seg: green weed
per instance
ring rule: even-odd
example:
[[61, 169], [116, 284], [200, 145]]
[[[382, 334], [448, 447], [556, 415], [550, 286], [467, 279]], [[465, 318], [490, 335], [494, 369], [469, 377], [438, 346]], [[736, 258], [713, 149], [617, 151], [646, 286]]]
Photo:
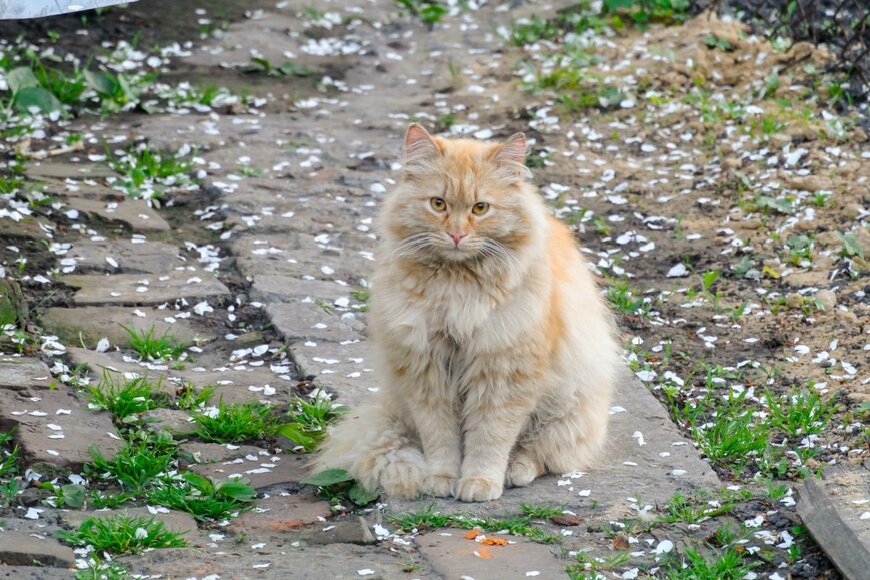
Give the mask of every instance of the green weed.
[[768, 408], [770, 421], [773, 426], [793, 438], [798, 438], [820, 433], [824, 430], [833, 414], [833, 408], [823, 401], [820, 396], [811, 391], [797, 391], [779, 398], [769, 391], [765, 391], [764, 398]]
[[139, 493], [168, 471], [174, 465], [174, 443], [169, 436], [156, 436], [151, 439], [134, 443], [127, 443], [111, 460], [104, 457], [97, 447], [90, 450], [91, 461], [84, 465], [85, 474], [92, 478], [116, 481], [127, 491]]
[[240, 511], [250, 508], [257, 495], [255, 490], [249, 484], [236, 480], [232, 480], [219, 482], [192, 472], [185, 472], [177, 476], [160, 480], [149, 491], [147, 497], [149, 502], [189, 513], [198, 519], [223, 520]]
[[449, 11], [437, 0], [396, 0], [406, 11], [430, 27], [434, 26]]
[[107, 151], [107, 164], [115, 171], [123, 176], [123, 187], [132, 197], [144, 197], [156, 200], [162, 196], [164, 187], [182, 184], [189, 181], [187, 174], [192, 170], [192, 164], [189, 160], [185, 159], [186, 153], [181, 151], [175, 152], [158, 153], [150, 150], [144, 143], [123, 151], [119, 156]]
[[620, 313], [627, 316], [637, 316], [643, 318], [650, 317], [651, 304], [636, 292], [632, 290], [627, 282], [619, 280], [610, 282], [605, 292], [605, 296], [609, 303]]
[[245, 403], [237, 403], [228, 405], [220, 401], [217, 407], [203, 412], [194, 412], [193, 417], [197, 425], [197, 434], [203, 441], [222, 443], [237, 443], [262, 439], [274, 435], [279, 426], [278, 418], [275, 414], [272, 406], [253, 401]]
[[152, 518], [118, 515], [105, 518], [88, 518], [82, 522], [78, 529], [72, 532], [64, 531], [58, 532], [58, 538], [74, 546], [92, 546], [97, 553], [107, 552], [115, 555], [131, 553], [135, 554], [147, 549], [183, 547], [187, 545], [182, 532], [173, 532], [166, 529], [162, 523]]
[[745, 552], [731, 547], [716, 556], [715, 560], [709, 561], [699, 552], [687, 550], [683, 560], [673, 563], [668, 567], [667, 576], [670, 580], [738, 580], [744, 578], [751, 570], [760, 564], [756, 562], [747, 563], [743, 560]]
[[326, 435], [328, 426], [347, 411], [346, 407], [335, 405], [326, 395], [310, 399], [298, 397], [291, 401], [288, 413], [289, 422], [278, 427], [276, 433], [288, 438], [304, 448], [306, 452], [314, 451]]
[[304, 479], [301, 483], [305, 485], [310, 485], [318, 488], [318, 495], [333, 504], [341, 504], [349, 502], [359, 506], [364, 506], [379, 498], [379, 492], [368, 490], [354, 479], [347, 471], [340, 469], [330, 469], [312, 475]]
[[86, 391], [89, 398], [89, 408], [97, 410], [107, 410], [120, 421], [131, 415], [140, 413], [157, 408], [169, 406], [168, 395], [159, 391], [159, 383], [156, 387], [147, 378], [141, 377], [128, 380], [123, 379], [119, 374], [104, 371], [100, 382], [96, 385], [87, 387]]
[[176, 338], [167, 332], [160, 336], [155, 336], [155, 330], [153, 325], [147, 331], [138, 329], [125, 325], [120, 325], [128, 334], [128, 344], [140, 357], [152, 360], [169, 360], [178, 359], [180, 356], [189, 345], [183, 343], [179, 343]]

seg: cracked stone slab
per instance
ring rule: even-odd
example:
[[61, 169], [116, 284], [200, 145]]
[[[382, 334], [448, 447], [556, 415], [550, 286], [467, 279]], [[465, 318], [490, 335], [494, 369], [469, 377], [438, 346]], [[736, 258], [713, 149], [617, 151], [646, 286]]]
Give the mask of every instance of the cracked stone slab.
[[[77, 347], [68, 347], [67, 351], [74, 364], [86, 364], [98, 378], [104, 370], [114, 374], [131, 373], [147, 377], [164, 391], [173, 394], [178, 386], [188, 383], [196, 387], [215, 386], [213, 401], [223, 400], [226, 404], [256, 400], [276, 404], [287, 400], [291, 389], [296, 383], [289, 374], [280, 374], [270, 371], [269, 367], [223, 366], [219, 367], [187, 366], [183, 369], [175, 369], [164, 363], [137, 362], [125, 359], [122, 352], [106, 352], [102, 353]], [[199, 354], [196, 364], [205, 364]]]
[[37, 358], [8, 356], [0, 356], [0, 387], [15, 390], [50, 389], [54, 381], [46, 364]]
[[525, 538], [506, 535], [491, 535], [491, 537], [509, 540], [511, 544], [500, 546], [487, 546], [465, 537], [467, 530], [448, 528], [419, 535], [413, 541], [435, 572], [448, 579], [471, 578], [475, 580], [524, 580], [529, 577], [548, 579], [568, 578], [565, 569], [568, 563], [564, 560], [560, 560], [552, 547], [530, 541]]
[[330, 281], [338, 279], [346, 282], [359, 280], [360, 262], [366, 260], [356, 253], [336, 248], [324, 248], [315, 241], [316, 236], [298, 233], [294, 234], [284, 234], [272, 236], [243, 236], [237, 239], [232, 250], [236, 258], [238, 268], [244, 276], [274, 275], [301, 278], [308, 276], [314, 279]]
[[[129, 335], [121, 324], [142, 332], [147, 332], [153, 328], [154, 336], [162, 336], [167, 333], [174, 337], [178, 342], [188, 344], [203, 344], [217, 339], [216, 334], [202, 330], [200, 325], [196, 325], [186, 319], [174, 317], [176, 311], [168, 309], [121, 307], [105, 307], [49, 308], [42, 316], [41, 321], [43, 328], [51, 334], [57, 335], [64, 344], [79, 344], [82, 340], [89, 345], [94, 345], [102, 338], [108, 338], [111, 344], [124, 346], [128, 345]], [[144, 315], [139, 317], [134, 311]]]
[[[224, 577], [230, 569], [234, 578], [266, 578], [304, 580], [358, 580], [362, 577], [381, 580], [407, 578], [412, 579], [427, 573], [424, 565], [415, 576], [409, 576], [404, 570], [408, 559], [398, 557], [387, 549], [349, 544], [332, 544], [323, 546], [293, 545], [279, 535], [260, 549], [253, 551], [244, 546], [235, 548], [233, 540], [224, 539], [214, 549], [166, 549], [156, 550], [132, 557], [125, 557], [118, 560], [134, 574], [171, 578], [204, 578], [209, 576]], [[360, 575], [361, 570], [372, 571]]]
[[16, 426], [14, 439], [21, 448], [24, 462], [30, 464], [39, 462], [49, 463], [77, 471], [89, 457], [88, 449], [97, 447], [107, 459], [111, 460], [123, 444], [114, 427], [109, 413], [89, 411], [65, 386], [55, 390], [41, 391], [38, 396], [26, 396], [22, 393], [0, 390], [0, 430], [8, 431]]
[[274, 495], [257, 501], [258, 512], [245, 512], [229, 524], [226, 529], [235, 536], [244, 535], [254, 538], [263, 534], [278, 533], [283, 533], [301, 528], [308, 525], [323, 522], [332, 514], [330, 503], [319, 499], [311, 493]]
[[159, 304], [184, 298], [193, 299], [210, 298], [230, 295], [229, 289], [212, 274], [207, 272], [179, 272], [175, 271], [164, 275], [120, 274], [109, 276], [73, 275], [65, 276], [60, 280], [65, 284], [79, 289], [74, 296], [74, 301], [80, 305], [117, 304]]
[[[501, 499], [484, 503], [467, 503], [441, 498], [431, 500], [434, 508], [443, 513], [455, 514], [466, 513], [498, 517], [521, 513], [520, 504], [525, 503], [561, 505], [570, 510], [580, 513], [590, 521], [618, 520], [637, 513], [636, 501], [652, 505], [666, 503], [676, 492], [688, 494], [697, 489], [715, 490], [723, 485], [708, 464], [700, 458], [692, 444], [681, 435], [661, 404], [640, 381], [632, 378], [621, 383], [613, 400], [607, 446], [600, 456], [600, 464], [586, 473], [576, 472], [568, 476], [550, 475], [539, 478], [527, 487], [506, 489]], [[415, 512], [421, 507], [418, 502], [390, 498], [387, 502], [391, 512]]]
[[171, 272], [177, 267], [185, 265], [179, 258], [179, 248], [165, 243], [126, 239], [96, 242], [86, 239], [75, 242], [65, 256], [76, 260], [77, 269], [81, 271], [93, 271], [113, 273], [166, 274]]
[[314, 303], [272, 303], [266, 305], [266, 311], [275, 326], [284, 338], [293, 341], [322, 341], [337, 342], [361, 340], [365, 326], [363, 321], [355, 317], [341, 317], [335, 312], [326, 312], [322, 306]]
[[95, 215], [108, 221], [123, 223], [135, 231], [154, 232], [169, 231], [172, 227], [163, 217], [143, 200], [130, 199], [121, 201], [107, 201], [78, 197], [73, 197], [66, 200], [68, 207], [79, 211], [85, 214]]
[[[7, 566], [40, 567], [72, 568], [75, 564], [75, 555], [70, 547], [62, 544], [53, 538], [43, 536], [34, 532], [6, 529], [6, 521], [0, 533], [0, 563]], [[2, 570], [3, 566], [0, 566], [0, 577], [2, 577]]]

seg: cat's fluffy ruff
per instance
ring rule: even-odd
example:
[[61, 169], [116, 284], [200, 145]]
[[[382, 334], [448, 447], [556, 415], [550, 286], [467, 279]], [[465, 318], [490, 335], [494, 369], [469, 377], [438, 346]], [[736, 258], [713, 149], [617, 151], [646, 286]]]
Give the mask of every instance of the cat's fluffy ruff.
[[[525, 179], [523, 135], [516, 135], [503, 144], [431, 137], [419, 125], [410, 126], [405, 142], [406, 158], [404, 179], [386, 199], [378, 224], [381, 240], [370, 305], [369, 328], [376, 350], [376, 363], [382, 388], [378, 401], [351, 414], [332, 430], [317, 461], [319, 468], [344, 468], [367, 487], [410, 498], [421, 492], [482, 502], [500, 497], [504, 485], [523, 486], [545, 472], [560, 473], [591, 466], [605, 440], [609, 404], [618, 366], [618, 355], [611, 318], [567, 228], [551, 216], [535, 189]], [[489, 204], [482, 216], [471, 210], [479, 202]], [[445, 201], [446, 211], [436, 210], [433, 196]]]

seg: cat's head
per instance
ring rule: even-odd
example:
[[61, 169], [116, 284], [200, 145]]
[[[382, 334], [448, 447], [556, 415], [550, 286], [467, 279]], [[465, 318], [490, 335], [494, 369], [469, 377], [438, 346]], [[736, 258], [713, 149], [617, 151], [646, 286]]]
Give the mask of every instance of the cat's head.
[[394, 255], [426, 261], [433, 259], [456, 262], [472, 259], [498, 259], [499, 255], [515, 250], [526, 243], [534, 225], [536, 202], [534, 190], [526, 183], [528, 171], [523, 164], [526, 142], [523, 134], [517, 133], [501, 144], [465, 139], [446, 139], [429, 135], [421, 125], [413, 124], [407, 130], [404, 146], [403, 180], [390, 197], [383, 217], [385, 226], [395, 241]]

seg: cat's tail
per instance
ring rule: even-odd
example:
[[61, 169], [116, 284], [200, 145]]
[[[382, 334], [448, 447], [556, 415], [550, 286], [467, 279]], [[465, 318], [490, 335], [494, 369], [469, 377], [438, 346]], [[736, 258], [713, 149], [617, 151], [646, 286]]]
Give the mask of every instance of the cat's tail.
[[426, 474], [426, 464], [419, 446], [401, 420], [391, 417], [381, 405], [366, 405], [347, 413], [337, 425], [332, 428], [313, 463], [313, 467], [318, 471], [335, 468], [344, 469], [368, 490], [383, 489], [387, 494], [412, 499], [418, 496], [422, 488]]

